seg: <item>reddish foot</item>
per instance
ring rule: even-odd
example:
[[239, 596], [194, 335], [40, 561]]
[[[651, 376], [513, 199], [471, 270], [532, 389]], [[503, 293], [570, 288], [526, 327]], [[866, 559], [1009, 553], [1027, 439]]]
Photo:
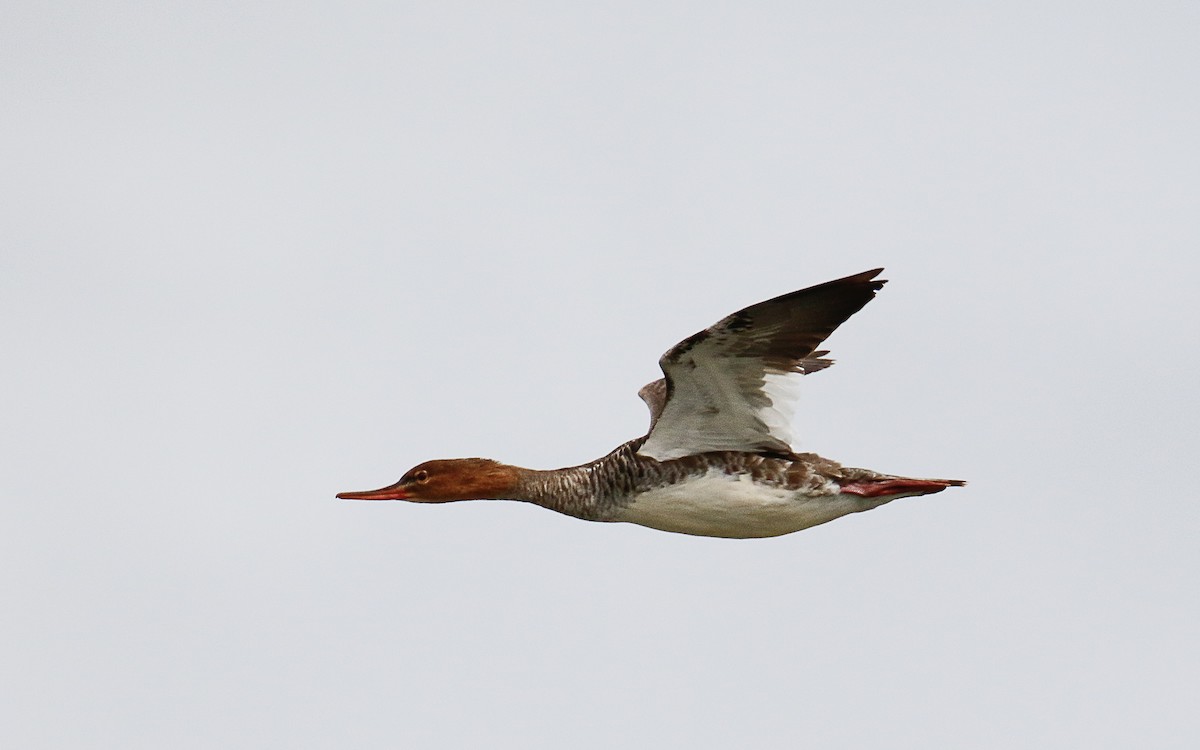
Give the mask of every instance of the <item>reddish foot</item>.
[[942, 491], [952, 484], [928, 480], [910, 479], [888, 479], [886, 480], [849, 482], [841, 485], [841, 492], [868, 497], [873, 497], [913, 492], [917, 492], [921, 494], [930, 494]]

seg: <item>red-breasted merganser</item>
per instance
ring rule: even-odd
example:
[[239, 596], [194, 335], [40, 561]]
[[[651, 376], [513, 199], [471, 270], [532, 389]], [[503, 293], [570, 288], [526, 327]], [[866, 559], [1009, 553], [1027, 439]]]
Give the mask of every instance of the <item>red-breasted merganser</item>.
[[850, 513], [866, 511], [902, 497], [930, 494], [965, 484], [962, 480], [909, 478], [844, 466], [815, 454], [792, 452], [790, 426], [794, 400], [789, 392], [798, 375], [822, 370], [834, 363], [816, 348], [841, 324], [871, 300], [886, 281], [877, 279], [880, 268], [783, 295], [741, 310], [670, 348], [659, 361], [664, 377], [645, 386], [639, 393], [651, 411], [650, 432], [587, 464], [550, 471], [532, 470], [480, 458], [426, 461], [410, 470], [395, 484], [378, 490], [340, 493], [337, 498], [435, 503], [479, 499], [504, 499], [528, 502], [585, 520], [633, 523], [665, 531], [712, 537], [749, 538], [779, 536], [818, 525]]

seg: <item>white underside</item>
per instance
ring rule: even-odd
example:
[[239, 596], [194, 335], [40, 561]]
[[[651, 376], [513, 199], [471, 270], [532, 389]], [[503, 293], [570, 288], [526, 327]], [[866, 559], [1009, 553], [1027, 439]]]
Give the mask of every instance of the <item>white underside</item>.
[[830, 521], [847, 514], [872, 509], [897, 497], [865, 498], [857, 495], [835, 494], [812, 496], [789, 490], [755, 483], [749, 475], [730, 475], [714, 469], [703, 476], [640, 494], [632, 504], [620, 510], [614, 520], [633, 523], [665, 531], [704, 536], [739, 538], [771, 537], [791, 533]]

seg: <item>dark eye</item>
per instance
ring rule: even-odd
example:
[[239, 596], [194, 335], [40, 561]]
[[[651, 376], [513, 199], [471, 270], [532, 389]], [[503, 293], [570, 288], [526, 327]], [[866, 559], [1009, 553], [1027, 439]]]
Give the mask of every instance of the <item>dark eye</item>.
[[429, 478], [428, 472], [424, 470], [420, 470], [415, 473], [413, 477], [416, 482], [423, 484], [427, 482]]

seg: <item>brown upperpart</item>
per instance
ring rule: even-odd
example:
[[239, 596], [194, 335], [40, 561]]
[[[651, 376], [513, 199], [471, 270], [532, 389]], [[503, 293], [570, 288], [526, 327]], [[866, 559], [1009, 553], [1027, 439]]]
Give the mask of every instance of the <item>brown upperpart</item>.
[[463, 500], [490, 499], [514, 499], [523, 472], [528, 471], [484, 458], [468, 458], [427, 461], [411, 469], [396, 484], [376, 490], [337, 493], [339, 499], [374, 500], [405, 500], [415, 502], [439, 503]]

